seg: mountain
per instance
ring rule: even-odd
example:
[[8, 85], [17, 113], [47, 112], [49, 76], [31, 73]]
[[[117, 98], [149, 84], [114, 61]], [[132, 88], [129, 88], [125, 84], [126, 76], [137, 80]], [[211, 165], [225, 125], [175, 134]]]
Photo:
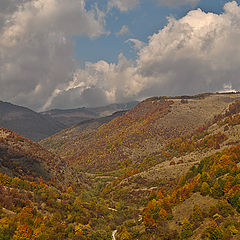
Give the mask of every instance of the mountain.
[[68, 144], [72, 142], [73, 140], [78, 138], [80, 134], [87, 134], [96, 129], [100, 127], [100, 126], [109, 122], [115, 118], [120, 116], [126, 113], [128, 111], [118, 111], [109, 116], [97, 118], [93, 119], [85, 120], [75, 125], [70, 128], [65, 129], [51, 136], [46, 139], [43, 139], [40, 143], [43, 147], [48, 148], [52, 150], [52, 152], [54, 148], [55, 150], [64, 144]]
[[240, 239], [240, 180], [240, 93], [232, 94], [203, 94], [195, 96], [169, 97], [156, 97], [145, 100], [129, 111], [102, 125], [92, 128], [84, 128], [71, 132], [70, 129], [63, 134], [58, 134], [40, 142], [51, 150], [60, 155], [79, 172], [83, 172], [90, 182], [94, 182], [100, 191], [95, 195], [107, 202], [113, 217], [111, 228], [115, 239], [163, 239], [167, 240], [188, 239], [216, 239], [220, 240], [229, 239]]
[[138, 102], [134, 101], [132, 102], [120, 104], [112, 104], [105, 106], [93, 108], [85, 108], [87, 107], [72, 109], [65, 109], [67, 110], [59, 109], [55, 109], [43, 112], [41, 113], [45, 116], [49, 116], [54, 119], [68, 127], [70, 127], [81, 122], [82, 121], [108, 116], [114, 113], [114, 112], [128, 110], [136, 106]]
[[33, 111], [27, 108], [19, 106], [6, 102], [0, 102], [0, 126], [10, 129], [27, 138], [29, 138], [35, 141], [38, 141], [51, 135], [52, 135], [66, 127], [63, 124], [48, 116], [44, 116], [41, 114]]
[[[230, 103], [229, 96], [223, 100], [227, 103], [227, 108], [215, 115], [212, 120], [185, 135], [174, 137], [160, 150], [151, 167], [147, 164], [156, 156], [152, 155], [145, 159], [139, 167], [131, 165], [115, 179], [112, 183], [108, 184], [102, 192], [102, 197], [118, 202], [132, 211], [131, 216], [125, 218], [118, 228], [117, 237], [122, 238], [127, 235], [129, 239], [195, 239], [217, 239], [221, 240], [228, 239], [240, 239], [240, 149], [240, 102], [239, 95], [231, 95], [231, 97], [237, 96], [236, 100]], [[105, 172], [105, 176], [114, 174]], [[121, 214], [127, 214], [127, 208]], [[189, 104], [185, 100], [181, 103]]]
[[[104, 226], [110, 226], [111, 222], [110, 210], [108, 208], [108, 204], [101, 198], [96, 199], [91, 193], [89, 189], [91, 181], [82, 178], [59, 157], [48, 151], [39, 145], [7, 129], [0, 128], [0, 239], [8, 240], [21, 239], [77, 239], [83, 239], [83, 234], [88, 236], [88, 239], [111, 239], [111, 231], [109, 227], [108, 231]], [[104, 222], [102, 220], [104, 215]]]
[[46, 146], [52, 153], [32, 142], [6, 129], [1, 129], [0, 174], [0, 239], [42, 239], [125, 239], [132, 240], [136, 239], [189, 240], [211, 239], [220, 240], [240, 240], [240, 97], [240, 93], [218, 94], [202, 94], [194, 96], [168, 97], [154, 97], [145, 100], [129, 111], [117, 113], [106, 118], [87, 120], [41, 141], [42, 146]]
[[67, 181], [67, 172], [71, 170], [63, 160], [59, 157], [45, 149], [38, 144], [11, 131], [7, 129], [0, 127], [0, 172], [4, 173], [12, 177], [17, 177], [25, 179], [39, 179], [41, 178], [46, 181], [50, 181], [54, 179], [58, 182], [62, 184]]
[[135, 106], [138, 102], [133, 102], [122, 104], [112, 104], [107, 106], [95, 108], [83, 108], [62, 110], [58, 109], [52, 110], [46, 112], [40, 113], [35, 112], [25, 107], [18, 106], [7, 102], [0, 101], [0, 126], [7, 128], [25, 137], [37, 142], [62, 130], [66, 128], [79, 123], [82, 121], [100, 118], [104, 116], [110, 115], [116, 111], [120, 111], [127, 110]]
[[195, 129], [212, 121], [215, 116], [225, 111], [232, 102], [239, 98], [240, 94], [207, 94], [199, 96], [178, 98], [151, 98], [142, 102], [128, 112], [97, 128], [87, 132], [82, 132], [76, 139], [76, 135], [71, 141], [65, 141], [64, 137], [56, 139], [52, 137], [43, 141], [42, 144], [50, 149], [52, 148], [54, 152], [62, 155], [68, 161], [77, 163], [82, 169], [95, 172], [96, 171], [115, 170], [128, 165], [140, 164], [147, 159], [149, 165], [154, 164], [154, 160], [159, 159], [159, 154], [172, 139], [192, 133]]

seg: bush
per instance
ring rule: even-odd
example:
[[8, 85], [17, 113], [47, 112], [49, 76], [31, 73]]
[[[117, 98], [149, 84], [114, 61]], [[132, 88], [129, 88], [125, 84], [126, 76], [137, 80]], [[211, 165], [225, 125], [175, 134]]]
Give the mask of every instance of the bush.
[[216, 222], [214, 221], [212, 221], [209, 226], [209, 227], [206, 228], [203, 235], [203, 239], [212, 240], [221, 240], [223, 236], [223, 232], [221, 228], [219, 227], [218, 226]]
[[198, 223], [202, 222], [203, 218], [203, 216], [202, 209], [197, 205], [195, 205], [193, 209], [192, 218], [192, 220], [194, 223]]
[[203, 182], [201, 186], [201, 190], [200, 190], [202, 195], [205, 196], [209, 194], [210, 192], [210, 187], [208, 183], [204, 182]]
[[99, 231], [95, 231], [88, 235], [89, 239], [94, 240], [106, 240], [111, 239], [111, 234], [110, 234], [103, 230], [97, 230]]
[[184, 219], [184, 220], [181, 227], [180, 232], [180, 239], [185, 240], [183, 239], [187, 239], [191, 237], [193, 233], [193, 228], [189, 221], [186, 219]]

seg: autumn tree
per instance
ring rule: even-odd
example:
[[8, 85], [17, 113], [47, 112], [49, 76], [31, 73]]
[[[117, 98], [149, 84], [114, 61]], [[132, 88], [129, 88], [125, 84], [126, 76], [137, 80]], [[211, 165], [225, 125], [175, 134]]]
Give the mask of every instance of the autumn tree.
[[30, 240], [34, 239], [32, 237], [32, 231], [29, 226], [24, 224], [25, 225], [20, 225], [15, 232], [15, 233], [12, 239], [15, 240]]
[[185, 218], [182, 224], [180, 231], [180, 239], [183, 240], [187, 239], [191, 237], [193, 233], [193, 228], [190, 222]]

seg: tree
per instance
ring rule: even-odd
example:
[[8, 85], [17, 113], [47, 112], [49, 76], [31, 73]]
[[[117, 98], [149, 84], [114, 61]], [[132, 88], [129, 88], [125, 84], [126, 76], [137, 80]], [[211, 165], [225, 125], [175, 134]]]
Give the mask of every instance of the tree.
[[156, 226], [154, 219], [149, 215], [147, 215], [144, 217], [144, 221], [146, 232], [151, 232]]
[[125, 226], [122, 233], [121, 232], [120, 240], [131, 240], [132, 238], [130, 234], [127, 230]]
[[32, 238], [32, 230], [27, 225], [23, 224], [24, 225], [20, 225], [15, 232], [15, 233], [12, 239], [15, 240], [31, 240]]
[[183, 240], [187, 239], [191, 237], [193, 233], [193, 229], [191, 223], [185, 218], [182, 224], [180, 231], [180, 239]]
[[110, 236], [106, 231], [102, 230], [97, 230], [99, 231], [95, 231], [90, 234], [89, 233], [89, 238], [92, 240], [107, 240], [111, 238], [111, 234]]
[[218, 240], [222, 239], [222, 237], [223, 233], [221, 228], [219, 227], [218, 226], [216, 222], [214, 221], [212, 221], [209, 226], [205, 230], [204, 237], [205, 237], [210, 240]]
[[203, 182], [201, 186], [201, 190], [200, 190], [202, 195], [207, 196], [205, 195], [209, 194], [210, 190], [210, 187], [208, 183], [204, 182]]
[[195, 205], [193, 209], [192, 219], [194, 223], [199, 223], [203, 220], [202, 209], [197, 205]]

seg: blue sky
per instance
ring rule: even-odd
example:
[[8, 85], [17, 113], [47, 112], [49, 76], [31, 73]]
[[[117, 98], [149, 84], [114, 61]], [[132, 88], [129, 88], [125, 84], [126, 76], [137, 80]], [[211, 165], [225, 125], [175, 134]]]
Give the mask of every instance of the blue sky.
[[[81, 60], [83, 66], [85, 61], [95, 62], [103, 60], [116, 63], [118, 60], [118, 56], [121, 52], [129, 59], [136, 59], [136, 50], [131, 47], [131, 43], [126, 43], [126, 40], [132, 38], [140, 40], [147, 43], [148, 37], [162, 29], [167, 23], [167, 17], [171, 16], [177, 19], [181, 18], [187, 14], [191, 10], [199, 8], [206, 12], [213, 12], [218, 14], [222, 12], [224, 4], [229, 1], [223, 0], [202, 0], [194, 7], [189, 4], [174, 7], [168, 6], [163, 6], [156, 3], [156, 0], [141, 0], [139, 5], [135, 8], [125, 12], [122, 12], [116, 8], [112, 9], [106, 16], [106, 28], [110, 33], [93, 39], [83, 36], [74, 36], [75, 50], [75, 58]], [[100, 10], [106, 11], [107, 7], [107, 0], [98, 0], [97, 4]], [[122, 26], [127, 26], [130, 32], [123, 35], [118, 35], [115, 33], [119, 32]], [[92, 5], [96, 4], [95, 0], [86, 0], [86, 8], [91, 8]]]

